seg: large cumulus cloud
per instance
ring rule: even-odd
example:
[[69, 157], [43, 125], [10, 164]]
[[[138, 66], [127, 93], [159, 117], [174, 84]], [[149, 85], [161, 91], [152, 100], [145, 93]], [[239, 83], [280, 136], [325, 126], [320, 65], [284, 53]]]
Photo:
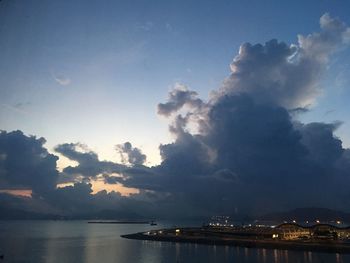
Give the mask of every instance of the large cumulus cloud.
[[349, 159], [344, 154], [348, 151], [342, 147], [340, 139], [334, 136], [334, 132], [339, 124], [312, 123], [306, 124], [295, 122], [285, 108], [277, 105], [256, 103], [248, 94], [222, 96], [211, 106], [207, 116], [206, 130], [201, 134], [191, 134], [183, 128], [178, 133], [174, 143], [159, 146], [163, 160], [160, 165], [151, 169], [155, 174], [142, 175], [142, 171], [134, 175], [130, 174], [123, 180], [123, 184], [148, 190], [169, 193], [173, 203], [179, 209], [189, 205], [195, 213], [207, 216], [214, 213], [263, 213], [268, 211], [305, 206], [324, 206], [347, 210], [348, 204], [347, 199], [350, 174], [346, 167], [350, 165]]
[[348, 43], [350, 29], [339, 20], [326, 14], [320, 18], [321, 31], [307, 36], [298, 36], [298, 44], [289, 45], [275, 40], [268, 41], [263, 45], [246, 43], [241, 46], [238, 54], [231, 65], [232, 73], [224, 82], [223, 87], [212, 96], [208, 102], [201, 101], [193, 91], [176, 86], [170, 93], [168, 102], [159, 104], [158, 111], [161, 115], [173, 117], [169, 128], [176, 138], [173, 143], [159, 146], [163, 162], [154, 169], [160, 176], [149, 177], [155, 183], [151, 184], [144, 176], [130, 176], [123, 182], [127, 185], [142, 187], [149, 190], [157, 184], [157, 189], [163, 189], [187, 204], [192, 204], [194, 209], [205, 208], [208, 214], [218, 211], [230, 213], [238, 210], [248, 212], [263, 212], [269, 210], [311, 205], [347, 208], [344, 197], [348, 195], [349, 172], [344, 168], [350, 166], [345, 154], [349, 151], [342, 147], [341, 140], [333, 134], [340, 123], [316, 123], [302, 124], [292, 118], [296, 113], [295, 109], [302, 109], [315, 100], [320, 92], [320, 78], [327, 66], [331, 55]]
[[320, 19], [321, 31], [307, 36], [298, 35], [298, 44], [288, 45], [275, 39], [264, 43], [266, 45], [245, 43], [240, 48], [239, 53], [235, 58], [231, 65], [232, 72], [225, 82], [222, 92], [226, 94], [249, 93], [257, 102], [277, 104], [287, 108], [304, 107], [313, 102], [316, 96], [320, 91], [319, 83], [321, 75], [325, 69], [330, 56], [342, 47], [349, 42], [350, 32], [349, 28], [339, 20], [335, 18], [331, 18], [329, 14], [324, 14]]

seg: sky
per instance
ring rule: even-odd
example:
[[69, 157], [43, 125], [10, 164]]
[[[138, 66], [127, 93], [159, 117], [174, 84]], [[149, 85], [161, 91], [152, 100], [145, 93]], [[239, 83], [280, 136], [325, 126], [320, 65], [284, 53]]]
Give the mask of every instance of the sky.
[[[97, 209], [113, 209], [124, 212], [124, 206], [143, 208], [147, 214], [155, 213], [154, 206], [162, 204], [162, 215], [168, 214], [170, 208], [190, 200], [187, 209], [194, 215], [204, 215], [205, 211], [198, 203], [202, 202], [210, 182], [229, 194], [222, 196], [210, 191], [214, 208], [219, 201], [224, 204], [244, 198], [244, 208], [234, 205], [229, 209], [217, 207], [210, 212], [261, 212], [254, 206], [252, 196], [266, 202], [274, 198], [266, 193], [271, 190], [259, 179], [264, 178], [275, 187], [292, 187], [293, 183], [281, 186], [280, 177], [313, 179], [322, 172], [332, 175], [332, 179], [321, 177], [319, 189], [330, 182], [335, 185], [325, 199], [320, 201], [320, 192], [313, 193], [305, 204], [349, 209], [348, 204], [338, 205], [347, 191], [336, 197], [332, 195], [340, 182], [348, 182], [345, 173], [350, 143], [350, 107], [348, 102], [350, 78], [350, 34], [348, 30], [350, 5], [348, 1], [144, 1], [72, 1], [2, 0], [0, 5], [0, 126], [4, 143], [0, 144], [0, 191], [13, 194], [9, 198], [17, 198], [19, 191], [28, 195], [21, 202], [20, 208], [41, 210], [47, 209], [53, 213], [79, 213], [77, 203], [68, 209], [58, 204], [68, 196], [84, 192], [84, 202], [93, 202]], [[302, 201], [287, 197], [279, 204], [271, 204], [271, 210], [291, 207], [290, 202], [303, 205]], [[233, 185], [226, 191], [222, 181], [229, 180]], [[259, 171], [248, 169], [249, 163], [257, 164]], [[244, 186], [251, 195], [239, 191], [237, 185]], [[320, 164], [333, 160], [326, 169]], [[300, 189], [300, 197], [305, 197], [305, 189]], [[45, 204], [32, 196], [42, 196]], [[7, 205], [15, 203], [12, 199], [2, 203]], [[20, 158], [14, 150], [22, 151]], [[173, 185], [181, 185], [185, 189], [179, 189]]]

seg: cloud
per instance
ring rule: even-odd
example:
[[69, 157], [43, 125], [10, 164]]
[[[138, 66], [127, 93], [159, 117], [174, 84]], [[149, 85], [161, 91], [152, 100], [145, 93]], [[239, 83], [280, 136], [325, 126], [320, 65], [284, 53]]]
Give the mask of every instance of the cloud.
[[67, 86], [71, 84], [71, 79], [66, 76], [62, 74], [57, 74], [53, 72], [51, 72], [52, 77], [56, 82], [62, 86]]
[[95, 177], [100, 174], [105, 173], [119, 173], [125, 167], [124, 165], [111, 162], [107, 161], [99, 161], [97, 154], [87, 148], [87, 146], [79, 143], [67, 143], [56, 146], [54, 150], [59, 153], [71, 160], [79, 163], [76, 167], [69, 166], [63, 169], [63, 173], [70, 175], [82, 176], [88, 179], [91, 177]]
[[158, 104], [158, 114], [166, 116], [170, 116], [171, 114], [176, 112], [184, 106], [186, 106], [192, 108], [200, 108], [203, 104], [201, 99], [197, 98], [198, 94], [194, 91], [190, 91], [186, 86], [180, 84], [176, 84], [173, 90], [169, 92], [169, 95], [168, 102]]
[[231, 65], [232, 73], [226, 80], [221, 92], [225, 94], [230, 94], [249, 93], [257, 102], [264, 103], [273, 103], [290, 109], [300, 107], [304, 107], [314, 101], [317, 96], [321, 92], [319, 86], [320, 76], [325, 69], [329, 58], [334, 52], [340, 49], [343, 45], [348, 43], [350, 29], [342, 22], [325, 14], [320, 19], [321, 31], [307, 36], [298, 35], [298, 44], [287, 45], [274, 39], [267, 42], [263, 45], [246, 43], [241, 46], [238, 54], [234, 59]]
[[[159, 146], [163, 162], [158, 166], [151, 168], [149, 175], [142, 170], [131, 173], [126, 171], [121, 182], [126, 186], [163, 193], [157, 202], [160, 207], [170, 205], [179, 209], [185, 208], [193, 214], [205, 216], [217, 213], [232, 214], [236, 212], [257, 214], [275, 210], [293, 208], [300, 206], [323, 206], [344, 209], [349, 205], [346, 198], [350, 175], [345, 167], [349, 167], [350, 159], [344, 156], [348, 151], [342, 147], [341, 142], [333, 133], [340, 124], [311, 123], [304, 124], [294, 121], [288, 110], [276, 105], [256, 103], [247, 93], [239, 95], [226, 95], [217, 100], [211, 107], [207, 117], [207, 129], [201, 134], [192, 134], [182, 131], [178, 133], [175, 142]], [[327, 191], [323, 188], [327, 184]]]
[[139, 148], [133, 147], [132, 146], [130, 142], [125, 142], [124, 144], [120, 144], [116, 146], [116, 150], [118, 151], [121, 156], [123, 162], [127, 162], [132, 165], [141, 165], [145, 163], [146, 159], [146, 155], [143, 154]]
[[338, 138], [334, 136], [335, 130], [342, 124], [338, 122], [328, 124], [324, 123], [311, 123], [302, 125], [299, 128], [302, 134], [302, 144], [306, 145], [313, 162], [317, 162], [320, 166], [324, 166], [332, 168], [336, 161], [340, 159], [344, 153], [344, 149], [342, 147], [342, 141]]
[[338, 18], [333, 18], [326, 12], [320, 19], [321, 32], [311, 34], [307, 36], [298, 35], [299, 44], [301, 51], [303, 57], [318, 61], [321, 63], [327, 62], [331, 54], [336, 51], [340, 48], [342, 44], [349, 44], [350, 36], [350, 29], [342, 22]]
[[48, 153], [48, 152], [43, 146], [46, 141], [44, 138], [37, 138], [34, 136], [26, 136], [20, 131], [15, 131], [11, 132], [1, 131], [0, 134], [0, 188], [5, 189], [32, 189], [35, 194], [44, 194], [48, 191], [55, 188], [58, 175], [56, 168], [56, 162], [58, 158], [54, 155]]

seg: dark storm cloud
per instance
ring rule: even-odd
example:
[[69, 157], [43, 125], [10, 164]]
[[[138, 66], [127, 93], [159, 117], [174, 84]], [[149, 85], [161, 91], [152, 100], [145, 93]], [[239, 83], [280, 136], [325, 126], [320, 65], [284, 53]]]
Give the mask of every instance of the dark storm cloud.
[[[135, 147], [132, 147], [132, 144], [129, 142], [125, 142], [124, 144], [120, 144], [116, 146], [116, 149], [120, 154], [123, 162], [128, 162], [129, 164], [136, 165], [142, 165], [146, 160], [146, 155], [143, 154], [141, 150]], [[126, 154], [126, 158], [125, 156]]]
[[5, 189], [32, 189], [35, 193], [42, 194], [55, 188], [58, 175], [56, 168], [56, 162], [58, 159], [55, 155], [49, 154], [47, 150], [43, 147], [45, 140], [44, 138], [37, 138], [34, 136], [26, 136], [20, 131], [15, 131], [11, 132], [1, 131], [0, 134], [0, 188]]
[[160, 206], [170, 204], [177, 209], [185, 207], [194, 214], [206, 216], [215, 213], [259, 213], [279, 209], [286, 209], [301, 206], [322, 206], [346, 209], [345, 205], [350, 175], [349, 170], [345, 169], [350, 163], [344, 154], [348, 151], [343, 149], [340, 140], [333, 135], [338, 124], [313, 123], [307, 124], [295, 123], [286, 108], [275, 105], [257, 103], [248, 94], [222, 96], [211, 107], [207, 117], [208, 129], [202, 134], [194, 135], [181, 130], [174, 143], [159, 146], [163, 161], [159, 166], [151, 168], [152, 173], [146, 175], [142, 169], [133, 174], [126, 172], [122, 182], [126, 186], [167, 193], [166, 198], [158, 201]]
[[216, 163], [221, 167], [232, 169], [246, 179], [253, 180], [268, 180], [269, 178], [276, 179], [276, 174], [285, 173], [289, 170], [294, 167], [299, 158], [305, 154], [305, 150], [300, 144], [300, 140], [301, 136], [298, 131], [294, 130], [289, 114], [284, 108], [278, 106], [262, 104], [256, 104], [250, 96], [246, 95], [240, 95], [238, 96], [223, 96], [211, 109], [208, 117], [209, 129], [208, 134], [205, 139], [211, 148], [215, 149], [216, 155]]
[[344, 151], [342, 147], [342, 141], [334, 136], [334, 131], [342, 124], [338, 123], [327, 124], [325, 123], [308, 123], [310, 124], [301, 125], [300, 130], [302, 134], [302, 142], [308, 149], [310, 156], [314, 159], [311, 161], [319, 163], [322, 166], [333, 166], [337, 160], [341, 158]]

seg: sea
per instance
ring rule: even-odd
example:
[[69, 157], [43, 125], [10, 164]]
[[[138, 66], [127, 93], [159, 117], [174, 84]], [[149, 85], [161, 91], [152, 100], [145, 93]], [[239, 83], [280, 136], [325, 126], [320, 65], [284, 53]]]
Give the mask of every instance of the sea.
[[0, 255], [4, 255], [2, 260], [0, 256], [0, 263], [11, 262], [27, 262], [68, 263], [72, 262], [103, 263], [107, 262], [128, 263], [165, 263], [196, 262], [200, 263], [207, 262], [258, 263], [316, 263], [320, 262], [329, 263], [350, 263], [350, 254], [334, 254], [284, 250], [235, 247], [164, 242], [132, 240], [121, 238], [120, 235], [169, 227], [174, 227], [173, 223], [160, 223], [156, 226], [129, 224], [90, 224], [86, 221], [47, 221], [0, 221]]

